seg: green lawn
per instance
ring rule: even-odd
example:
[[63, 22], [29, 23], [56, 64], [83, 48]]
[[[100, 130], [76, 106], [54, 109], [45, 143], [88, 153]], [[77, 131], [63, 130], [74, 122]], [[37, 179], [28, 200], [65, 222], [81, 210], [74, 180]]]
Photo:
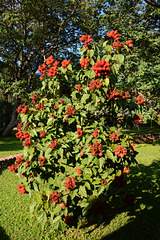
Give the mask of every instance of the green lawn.
[[11, 135], [12, 136], [6, 137], [0, 137], [0, 158], [11, 155], [18, 154], [22, 152], [23, 148], [21, 141], [15, 137], [15, 133], [17, 132], [13, 131]]
[[[130, 193], [134, 193], [136, 196], [136, 201], [134, 207], [126, 209], [122, 208], [117, 211], [109, 208], [107, 212], [106, 221], [99, 226], [95, 224], [88, 226], [81, 227], [77, 229], [73, 228], [68, 230], [65, 234], [54, 232], [50, 228], [46, 226], [44, 233], [34, 220], [30, 220], [29, 210], [30, 200], [28, 195], [20, 195], [17, 191], [17, 186], [19, 182], [17, 175], [12, 172], [10, 173], [8, 169], [0, 169], [0, 239], [5, 240], [39, 240], [43, 239], [47, 240], [51, 239], [52, 240], [60, 239], [65, 240], [78, 239], [91, 240], [89, 239], [126, 240], [160, 240], [160, 222], [159, 220], [160, 212], [160, 145], [158, 144], [136, 144], [135, 150], [139, 151], [137, 158], [139, 165], [130, 167], [131, 172], [128, 175], [128, 183], [127, 188]], [[19, 154], [20, 147], [18, 151]]]

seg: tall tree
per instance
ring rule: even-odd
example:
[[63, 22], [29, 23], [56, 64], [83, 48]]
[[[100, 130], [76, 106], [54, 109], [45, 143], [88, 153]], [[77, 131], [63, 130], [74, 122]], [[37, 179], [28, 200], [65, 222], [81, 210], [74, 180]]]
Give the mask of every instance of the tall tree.
[[63, 57], [70, 58], [74, 58], [74, 49], [75, 49], [78, 36], [83, 31], [86, 33], [94, 32], [96, 35], [98, 27], [98, 21], [95, 20], [95, 16], [98, 16], [99, 12], [99, 3], [97, 6], [95, 2], [101, 2], [92, 0], [87, 1], [69, 0], [64, 1], [60, 0], [5, 0], [1, 3], [0, 10], [0, 29], [1, 33], [0, 42], [0, 56], [1, 54], [0, 65], [1, 72], [0, 79], [0, 87], [3, 91], [5, 98], [8, 94], [13, 95], [15, 102], [15, 106], [10, 124], [7, 127], [3, 134], [4, 135], [8, 134], [17, 123], [15, 110], [17, 106], [26, 95], [26, 93], [34, 90], [39, 82], [39, 78], [36, 74], [39, 65], [51, 54], [55, 56], [60, 61]]

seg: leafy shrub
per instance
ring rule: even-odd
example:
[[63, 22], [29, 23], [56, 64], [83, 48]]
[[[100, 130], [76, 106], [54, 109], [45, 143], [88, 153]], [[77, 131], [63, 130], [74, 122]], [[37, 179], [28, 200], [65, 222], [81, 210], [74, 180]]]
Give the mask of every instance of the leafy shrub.
[[[117, 190], [125, 185], [125, 174], [129, 172], [128, 166], [132, 163], [136, 163], [135, 155], [138, 153], [134, 151], [132, 142], [129, 137], [121, 132], [121, 126], [132, 126], [141, 123], [140, 108], [131, 98], [130, 94], [122, 89], [116, 89], [117, 75], [124, 63], [124, 55], [130, 50], [127, 45], [132, 46], [132, 40], [128, 43], [124, 44], [120, 43], [117, 31], [112, 31], [109, 37], [113, 38], [110, 45], [106, 40], [100, 47], [95, 43], [89, 43], [93, 41], [90, 35], [82, 35], [80, 41], [86, 43], [81, 48], [81, 55], [80, 64], [76, 67], [80, 70], [72, 70], [72, 64], [70, 60], [64, 60], [61, 65], [51, 55], [38, 69], [41, 73], [42, 86], [39, 94], [35, 93], [30, 97], [32, 101], [30, 106], [26, 106], [20, 105], [17, 110], [21, 118], [21, 122], [18, 126], [18, 131], [16, 136], [22, 140], [24, 148], [23, 155], [17, 156], [16, 163], [21, 184], [17, 186], [20, 193], [28, 193], [34, 199], [34, 203], [31, 207], [31, 212], [35, 214], [38, 220], [43, 226], [48, 219], [53, 226], [53, 230], [58, 228], [64, 230], [67, 224], [69, 225], [73, 222], [76, 222], [78, 217], [87, 215], [102, 216], [105, 212], [109, 189], [113, 186], [118, 186]], [[71, 95], [67, 94], [65, 91], [67, 84]]]

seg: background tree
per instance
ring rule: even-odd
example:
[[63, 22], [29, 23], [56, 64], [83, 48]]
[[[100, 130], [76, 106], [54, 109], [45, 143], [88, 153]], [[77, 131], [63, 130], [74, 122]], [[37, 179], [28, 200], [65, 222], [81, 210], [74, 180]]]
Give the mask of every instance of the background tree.
[[[1, 33], [0, 44], [0, 52], [1, 56], [0, 65], [1, 69], [0, 82], [0, 87], [4, 95], [4, 99], [8, 95], [14, 96], [15, 107], [14, 107], [11, 121], [3, 133], [3, 135], [7, 135], [17, 123], [15, 110], [22, 100], [22, 99], [26, 99], [28, 93], [36, 89], [39, 82], [39, 77], [36, 73], [39, 65], [51, 54], [59, 61], [63, 57], [75, 59], [75, 49], [78, 36], [84, 29], [86, 32], [89, 27], [94, 28], [95, 35], [98, 23], [97, 18], [95, 21], [95, 16], [98, 16], [99, 9], [96, 5], [96, 1], [63, 1], [47, 0], [43, 1], [19, 0], [6, 0], [2, 2], [0, 9], [0, 29]], [[9, 118], [8, 114], [5, 118]]]

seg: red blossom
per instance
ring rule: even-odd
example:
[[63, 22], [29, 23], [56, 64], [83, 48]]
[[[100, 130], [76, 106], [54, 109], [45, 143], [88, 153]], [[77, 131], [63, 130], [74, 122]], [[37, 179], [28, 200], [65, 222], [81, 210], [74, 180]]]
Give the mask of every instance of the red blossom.
[[13, 164], [10, 166], [8, 166], [8, 168], [10, 172], [15, 172], [13, 173], [17, 172], [18, 167], [14, 167], [16, 166]]
[[144, 99], [142, 97], [138, 96], [137, 97], [137, 103], [138, 105], [142, 105], [144, 103]]
[[80, 61], [81, 65], [81, 67], [85, 68], [83, 67], [87, 68], [88, 66], [89, 61], [90, 63], [90, 59], [84, 58], [86, 59], [82, 58]]
[[57, 74], [57, 66], [53, 67], [52, 67], [48, 70], [47, 75], [49, 77], [56, 76]]
[[120, 95], [123, 99], [131, 98], [130, 97], [130, 96], [129, 92], [125, 92], [124, 89]]
[[84, 45], [86, 49], [87, 52], [88, 49], [88, 45], [90, 45], [90, 42], [94, 40], [91, 38], [91, 35], [83, 35], [81, 36], [83, 37], [79, 38], [81, 42], [85, 42], [85, 45]]
[[115, 155], [116, 155], [122, 158], [126, 155], [127, 155], [127, 152], [126, 147], [125, 149], [123, 145], [120, 145], [122, 146], [117, 146], [119, 147], [115, 148]]
[[96, 129], [95, 129], [93, 134], [92, 132], [92, 137], [93, 135], [95, 139], [96, 138], [98, 137], [98, 129]]
[[55, 61], [52, 55], [50, 57], [45, 60], [47, 65], [52, 65]]
[[25, 186], [24, 188], [23, 184], [19, 185], [17, 187], [18, 189], [16, 190], [20, 192], [20, 194], [25, 194], [26, 193]]
[[56, 116], [54, 114], [50, 114], [50, 117], [54, 118]]
[[64, 104], [64, 100], [60, 99], [60, 104], [64, 105], [62, 104]]
[[44, 108], [44, 104], [39, 102], [36, 108], [37, 111], [45, 109]]
[[82, 172], [79, 168], [75, 168], [75, 171], [79, 174], [83, 173]]
[[72, 218], [72, 217], [67, 215], [66, 217], [65, 215], [65, 222], [68, 226], [70, 221]]
[[107, 184], [106, 180], [101, 180], [101, 185], [106, 185]]
[[130, 170], [126, 167], [124, 167], [123, 172], [123, 173], [127, 173], [126, 174], [130, 173]]
[[61, 206], [61, 207], [63, 211], [66, 207], [66, 204], [63, 203]]
[[71, 190], [75, 188], [75, 185], [77, 182], [78, 181], [73, 178], [75, 177], [68, 177], [65, 181], [63, 186], [67, 188], [66, 189], [67, 191]]
[[38, 94], [33, 94], [31, 98], [34, 104], [36, 104], [36, 99], [37, 101]]
[[50, 195], [50, 199], [53, 204], [55, 205], [57, 203], [61, 203], [61, 199], [59, 197], [60, 195], [61, 194], [56, 191], [52, 191], [52, 194]]
[[71, 60], [63, 60], [62, 63], [62, 67], [65, 68], [70, 64]]
[[80, 84], [74, 86], [76, 87], [74, 88], [78, 89], [79, 92], [82, 91], [82, 85]]
[[99, 79], [95, 80], [94, 79], [90, 81], [90, 83], [89, 90], [98, 89], [102, 86], [102, 83], [98, 80]]
[[32, 137], [30, 136], [27, 138], [26, 138], [22, 145], [28, 147], [30, 146]]
[[97, 141], [94, 143], [93, 142], [93, 146], [92, 144], [90, 148], [91, 154], [92, 156], [96, 155], [101, 156], [103, 155], [102, 150], [102, 144]]
[[84, 154], [82, 150], [80, 153], [80, 156], [83, 156]]
[[17, 156], [15, 161], [18, 166], [23, 163], [23, 155], [19, 155]]
[[83, 134], [84, 132], [81, 128], [77, 128], [77, 133], [79, 139]]
[[45, 137], [46, 133], [45, 131], [40, 131], [40, 136], [41, 138]]
[[125, 45], [120, 42], [118, 40], [117, 42], [113, 42], [113, 47], [114, 49], [123, 48], [124, 46]]
[[58, 139], [54, 139], [54, 142], [53, 140], [49, 146], [49, 148], [50, 148], [54, 149], [58, 144]]
[[27, 160], [26, 161], [25, 167], [29, 167], [30, 162], [31, 161]]
[[102, 76], [100, 75], [103, 75], [107, 78], [110, 73], [109, 66], [110, 68], [110, 63], [107, 61], [106, 63], [105, 59], [103, 59], [101, 60], [97, 62], [96, 62], [92, 68], [95, 72], [95, 76], [100, 77]]
[[111, 88], [107, 91], [109, 92], [105, 95], [110, 99], [118, 100], [119, 98], [119, 94], [116, 89], [117, 88], [111, 89]]
[[115, 141], [115, 142], [119, 140], [120, 134], [116, 134], [114, 131], [112, 134], [109, 134], [109, 138], [113, 140], [111, 141]]
[[42, 74], [44, 74], [46, 72], [45, 68], [47, 67], [45, 63], [44, 63], [38, 67], [38, 71]]
[[132, 40], [127, 40], [126, 43], [129, 47], [133, 47], [133, 45]]
[[66, 110], [65, 114], [68, 115], [74, 115], [76, 111], [75, 110], [73, 106], [71, 105], [69, 105]]
[[134, 115], [133, 119], [136, 124], [139, 124], [143, 122], [142, 118], [143, 119], [139, 114], [135, 115]]
[[115, 39], [117, 42], [120, 38], [119, 37], [119, 34], [117, 30], [114, 31], [113, 29], [111, 32], [107, 32], [107, 36], [108, 36]]
[[42, 167], [45, 163], [46, 158], [44, 156], [40, 158], [37, 159], [40, 161], [40, 163]]

